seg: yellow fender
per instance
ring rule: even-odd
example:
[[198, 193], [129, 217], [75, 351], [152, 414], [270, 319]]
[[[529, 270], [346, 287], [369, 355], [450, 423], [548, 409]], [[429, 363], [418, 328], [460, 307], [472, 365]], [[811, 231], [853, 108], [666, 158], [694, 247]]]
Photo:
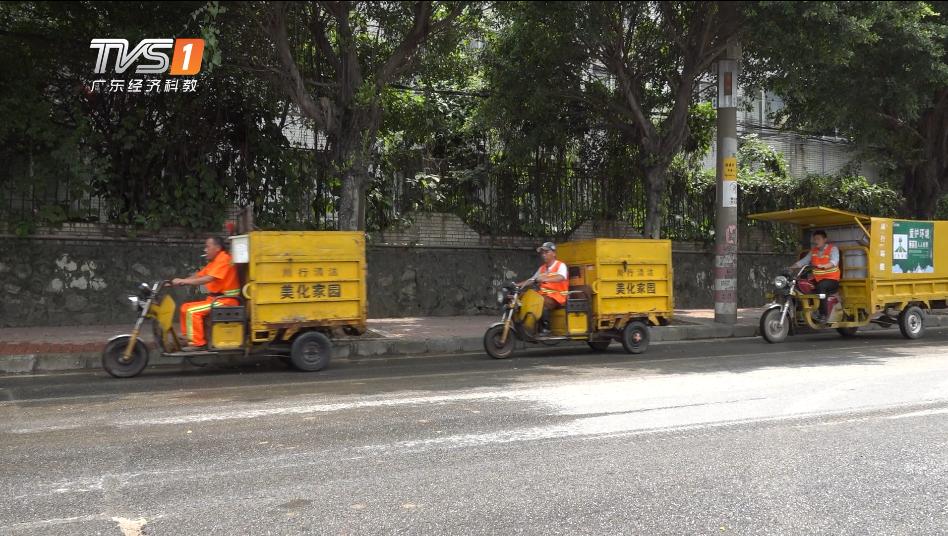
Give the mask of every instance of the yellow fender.
[[[147, 316], [154, 319], [157, 323], [159, 328], [161, 340], [157, 341], [162, 349], [166, 351], [180, 349], [180, 344], [173, 330], [174, 318], [176, 310], [176, 304], [173, 298], [170, 294], [166, 293], [156, 303], [152, 303], [151, 308]], [[169, 333], [172, 335], [169, 342]], [[173, 340], [173, 345], [169, 345]]]
[[520, 298], [521, 304], [518, 313], [518, 320], [528, 332], [532, 333], [536, 328], [535, 324], [540, 318], [542, 314], [544, 301], [543, 296], [537, 291], [530, 289], [523, 293]]

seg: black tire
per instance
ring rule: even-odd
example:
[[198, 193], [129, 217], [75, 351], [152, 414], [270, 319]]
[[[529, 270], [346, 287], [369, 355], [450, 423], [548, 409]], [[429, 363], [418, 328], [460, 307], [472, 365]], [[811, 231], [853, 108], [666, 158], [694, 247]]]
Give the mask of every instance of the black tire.
[[779, 343], [784, 341], [789, 334], [790, 328], [790, 320], [788, 319], [781, 328], [779, 324], [781, 313], [781, 308], [776, 307], [767, 310], [761, 317], [759, 327], [761, 336], [769, 343]]
[[136, 340], [130, 361], [126, 363], [121, 360], [127, 347], [131, 336], [125, 335], [110, 340], [105, 346], [102, 353], [102, 366], [112, 376], [118, 378], [128, 378], [136, 376], [142, 372], [147, 365], [149, 358], [148, 348], [140, 338]]
[[593, 351], [598, 352], [603, 352], [607, 351], [612, 341], [610, 340], [605, 340], [603, 341], [588, 341], [587, 343]]
[[622, 332], [621, 342], [625, 351], [631, 354], [640, 354], [646, 351], [648, 347], [650, 338], [650, 334], [648, 326], [642, 322], [638, 321], [632, 321], [625, 326]]
[[483, 339], [485, 351], [494, 359], [505, 359], [512, 356], [514, 348], [514, 336], [513, 329], [508, 330], [506, 341], [502, 344], [499, 342], [503, 333], [503, 325], [491, 326], [486, 332]]
[[923, 310], [916, 306], [910, 306], [903, 310], [899, 316], [899, 327], [903, 336], [908, 339], [917, 339], [922, 337], [925, 331]]
[[859, 328], [855, 327], [837, 328], [837, 332], [843, 337], [851, 337], [855, 336]]
[[319, 332], [308, 332], [300, 335], [295, 339], [292, 345], [290, 358], [293, 366], [299, 370], [309, 372], [313, 372], [321, 370], [327, 367], [331, 358], [332, 348], [332, 342], [327, 336]]

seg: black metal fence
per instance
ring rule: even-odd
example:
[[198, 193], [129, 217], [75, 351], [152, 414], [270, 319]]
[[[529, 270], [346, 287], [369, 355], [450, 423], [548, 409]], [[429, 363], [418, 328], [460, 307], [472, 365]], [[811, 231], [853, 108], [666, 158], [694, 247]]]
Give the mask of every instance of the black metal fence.
[[[607, 220], [625, 222], [638, 229], [644, 226], [646, 201], [643, 182], [633, 173], [604, 175], [598, 170], [574, 166], [561, 166], [542, 163], [529, 167], [485, 167], [477, 171], [437, 175], [425, 171], [378, 178], [368, 194], [367, 225], [368, 230], [382, 230], [393, 227], [417, 211], [452, 212], [481, 234], [499, 236], [532, 236], [558, 238], [566, 237], [587, 220]], [[310, 178], [304, 182], [277, 177], [250, 185], [236, 185], [230, 195], [234, 205], [253, 203], [257, 221], [265, 226], [336, 228], [339, 182], [306, 159], [301, 159], [296, 175]], [[0, 221], [52, 225], [67, 222], [90, 222], [113, 223], [109, 199], [75, 180], [52, 184], [38, 184], [25, 188], [0, 190]], [[713, 199], [677, 176], [669, 181], [663, 205], [664, 236], [680, 240], [707, 240], [713, 225]]]
[[[530, 236], [563, 239], [588, 220], [620, 221], [642, 230], [647, 208], [644, 180], [633, 170], [612, 166], [584, 166], [563, 161], [538, 159], [529, 165], [490, 164], [485, 156], [484, 162], [461, 170], [444, 169], [443, 165], [420, 163], [415, 170], [378, 174], [368, 193], [366, 221], [368, 231], [391, 229], [417, 212], [432, 211], [456, 214], [476, 231], [488, 236]], [[340, 181], [308, 153], [300, 151], [298, 168], [278, 177], [257, 177], [253, 183], [233, 184], [220, 210], [222, 218], [233, 205], [253, 204], [257, 223], [269, 228], [336, 228]], [[790, 180], [790, 184], [776, 185], [765, 181], [742, 183], [739, 211], [741, 219], [751, 212], [821, 205], [881, 215], [895, 215], [900, 200], [896, 193], [881, 187], [845, 182], [853, 179], [827, 177]], [[22, 226], [77, 222], [116, 223], [110, 199], [91, 190], [88, 185], [77, 179], [28, 184], [27, 188], [0, 187], [0, 222]], [[691, 174], [671, 172], [662, 202], [662, 236], [673, 240], [713, 242], [715, 192], [713, 180]]]
[[[530, 236], [564, 238], [588, 220], [602, 220], [622, 222], [643, 230], [647, 207], [645, 186], [641, 177], [632, 170], [606, 172], [601, 168], [539, 161], [529, 166], [483, 166], [477, 172], [445, 173], [439, 177], [437, 191], [416, 180], [387, 181], [380, 186], [385, 203], [370, 203], [369, 224], [371, 228], [386, 228], [398, 222], [404, 215], [420, 209], [454, 213], [480, 234], [498, 236]], [[685, 176], [671, 174], [662, 203], [663, 236], [677, 240], [713, 240], [714, 191], [690, 182]]]

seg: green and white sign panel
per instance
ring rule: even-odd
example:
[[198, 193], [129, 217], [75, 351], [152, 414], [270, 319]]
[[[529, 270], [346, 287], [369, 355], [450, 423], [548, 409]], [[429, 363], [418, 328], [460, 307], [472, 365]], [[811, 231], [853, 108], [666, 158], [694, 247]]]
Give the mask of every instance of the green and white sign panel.
[[896, 274], [901, 273], [934, 273], [933, 258], [934, 227], [932, 222], [904, 221], [894, 221], [892, 233], [892, 272]]

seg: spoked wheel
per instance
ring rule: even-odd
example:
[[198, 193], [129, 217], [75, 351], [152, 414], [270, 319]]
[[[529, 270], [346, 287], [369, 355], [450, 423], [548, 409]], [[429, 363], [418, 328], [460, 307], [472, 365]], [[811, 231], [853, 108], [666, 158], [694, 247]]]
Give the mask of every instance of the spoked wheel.
[[308, 332], [297, 337], [292, 346], [290, 359], [294, 367], [302, 371], [312, 372], [321, 370], [328, 366], [331, 356], [332, 348], [332, 344], [329, 338], [324, 334], [317, 332]]
[[123, 361], [124, 353], [130, 340], [130, 334], [112, 339], [108, 342], [102, 352], [102, 366], [112, 376], [118, 378], [127, 378], [136, 376], [142, 372], [147, 365], [149, 357], [149, 353], [146, 344], [140, 339], [136, 339], [129, 361]]
[[622, 344], [625, 351], [631, 354], [640, 354], [646, 351], [649, 344], [650, 336], [648, 326], [642, 322], [638, 321], [634, 321], [628, 323], [623, 330], [622, 335]]
[[610, 340], [604, 340], [602, 341], [588, 341], [588, 344], [593, 351], [598, 352], [605, 352], [609, 347], [612, 341]]
[[908, 339], [919, 339], [924, 333], [925, 329], [923, 312], [918, 306], [911, 306], [903, 310], [899, 317], [899, 324], [900, 330], [903, 336]]
[[766, 311], [760, 320], [760, 333], [767, 342], [772, 343], [778, 343], [782, 342], [787, 338], [790, 328], [790, 321], [788, 318], [781, 327], [780, 322], [782, 312], [781, 308], [773, 308]]
[[501, 344], [501, 339], [503, 332], [503, 325], [497, 325], [489, 328], [484, 335], [484, 344], [485, 350], [493, 359], [504, 359], [508, 358], [513, 354], [514, 344], [514, 336], [513, 329], [508, 330], [507, 337], [505, 341]]

